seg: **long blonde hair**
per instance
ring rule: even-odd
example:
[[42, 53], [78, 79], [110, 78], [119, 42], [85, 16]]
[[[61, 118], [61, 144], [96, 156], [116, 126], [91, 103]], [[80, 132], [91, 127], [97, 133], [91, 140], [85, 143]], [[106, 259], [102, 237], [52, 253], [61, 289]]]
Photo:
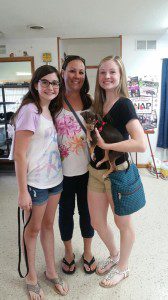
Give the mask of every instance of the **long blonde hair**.
[[121, 57], [117, 56], [108, 56], [104, 58], [103, 58], [100, 63], [98, 67], [96, 79], [96, 83], [95, 90], [93, 107], [94, 111], [102, 116], [103, 114], [103, 105], [106, 99], [106, 97], [105, 90], [100, 86], [99, 81], [99, 70], [102, 64], [105, 62], [110, 60], [116, 62], [117, 66], [118, 65], [120, 73], [120, 80], [119, 84], [117, 88], [117, 93], [119, 96], [120, 97], [128, 97], [127, 81], [126, 76], [125, 68], [123, 63]]

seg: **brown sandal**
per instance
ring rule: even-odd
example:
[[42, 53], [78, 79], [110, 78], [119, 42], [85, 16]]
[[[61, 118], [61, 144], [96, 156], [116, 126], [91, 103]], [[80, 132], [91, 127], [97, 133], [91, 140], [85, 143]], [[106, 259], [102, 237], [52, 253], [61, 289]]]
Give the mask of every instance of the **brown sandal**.
[[38, 283], [34, 285], [32, 284], [26, 284], [28, 292], [32, 292], [40, 296], [41, 299], [41, 297], [40, 292], [41, 288], [39, 283], [37, 282]]
[[61, 277], [58, 276], [58, 277], [51, 279], [47, 277], [46, 272], [45, 270], [44, 274], [46, 279], [47, 280], [53, 284], [54, 284], [55, 289], [56, 293], [62, 296], [63, 296], [67, 295], [68, 291], [62, 294], [58, 288], [57, 289], [56, 285], [60, 285], [63, 289], [64, 291], [64, 286], [65, 282], [63, 281]]

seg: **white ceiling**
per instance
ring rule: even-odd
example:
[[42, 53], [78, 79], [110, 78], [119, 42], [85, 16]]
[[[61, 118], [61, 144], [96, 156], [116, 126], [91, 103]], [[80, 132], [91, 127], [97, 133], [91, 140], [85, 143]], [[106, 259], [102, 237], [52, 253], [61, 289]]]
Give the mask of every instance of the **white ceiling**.
[[[65, 38], [88, 37], [106, 37], [131, 34], [136, 35], [163, 34], [168, 26], [168, 0], [84, 0], [13, 0], [0, 0], [0, 30], [4, 35], [5, 38], [22, 38], [45, 37], [58, 37]], [[45, 30], [40, 31], [27, 29], [27, 25], [41, 25], [45, 27]]]

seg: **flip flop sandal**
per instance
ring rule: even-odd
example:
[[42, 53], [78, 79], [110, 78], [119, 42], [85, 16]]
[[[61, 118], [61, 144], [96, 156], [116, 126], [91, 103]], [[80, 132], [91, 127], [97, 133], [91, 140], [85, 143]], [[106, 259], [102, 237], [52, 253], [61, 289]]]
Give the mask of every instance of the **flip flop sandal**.
[[61, 277], [58, 276], [58, 277], [51, 279], [47, 277], [46, 272], [45, 270], [44, 274], [46, 279], [47, 280], [53, 284], [54, 284], [55, 289], [56, 293], [62, 296], [63, 296], [67, 295], [68, 291], [66, 292], [64, 293], [66, 294], [62, 294], [60, 291], [56, 286], [56, 284], [61, 286], [63, 289], [64, 291], [64, 282]]
[[[117, 258], [115, 260], [110, 257], [109, 257], [105, 260], [104, 261], [99, 263], [96, 270], [96, 274], [100, 276], [102, 276], [106, 274], [118, 263], [120, 255], [118, 254]], [[98, 269], [104, 270], [109, 264], [111, 264], [110, 268], [107, 270], [103, 272], [99, 272]]]
[[32, 292], [40, 296], [40, 292], [41, 288], [39, 283], [37, 282], [38, 283], [34, 285], [32, 284], [26, 284], [28, 292]]
[[115, 286], [121, 282], [122, 280], [126, 279], [129, 275], [129, 269], [127, 269], [123, 271], [121, 271], [116, 268], [115, 268], [111, 270], [105, 278], [106, 282], [108, 282], [116, 275], [122, 275], [123, 277], [115, 284], [110, 285], [106, 285], [105, 283], [101, 281], [99, 284], [101, 286], [105, 288], [110, 288]]
[[70, 275], [74, 274], [76, 270], [75, 259], [75, 254], [72, 255], [74, 255], [74, 259], [69, 263], [68, 262], [64, 257], [62, 260], [62, 264], [63, 262], [66, 266], [70, 267], [68, 268], [70, 269], [71, 266], [74, 265], [74, 269], [71, 271], [72, 270], [65, 270], [62, 266], [62, 270], [65, 274]]
[[95, 261], [94, 255], [90, 261], [89, 263], [86, 259], [85, 261], [84, 255], [83, 253], [82, 257], [83, 261], [83, 264], [85, 264], [90, 268], [89, 272], [85, 267], [84, 265], [83, 268], [86, 274], [92, 274], [96, 271], [96, 267], [94, 270], [91, 270], [91, 266]]

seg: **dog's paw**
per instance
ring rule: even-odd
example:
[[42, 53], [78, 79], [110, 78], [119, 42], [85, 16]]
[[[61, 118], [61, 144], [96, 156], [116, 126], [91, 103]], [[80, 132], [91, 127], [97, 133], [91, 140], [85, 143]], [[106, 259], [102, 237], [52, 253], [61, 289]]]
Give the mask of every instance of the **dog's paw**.
[[107, 178], [108, 174], [103, 174], [102, 177], [104, 180]]
[[100, 160], [96, 165], [97, 169], [102, 163]]
[[94, 162], [96, 159], [96, 157], [94, 153], [91, 154], [91, 158]]

